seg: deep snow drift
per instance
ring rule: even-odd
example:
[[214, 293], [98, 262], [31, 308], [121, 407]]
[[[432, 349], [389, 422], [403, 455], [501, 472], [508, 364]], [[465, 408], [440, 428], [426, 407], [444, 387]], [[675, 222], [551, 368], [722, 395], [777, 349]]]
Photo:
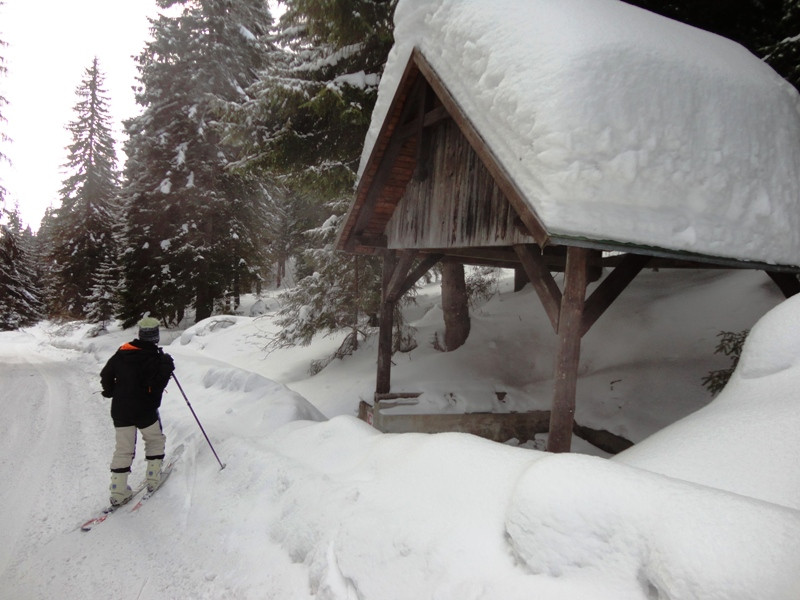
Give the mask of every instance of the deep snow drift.
[[[578, 396], [579, 421], [628, 435], [640, 444], [611, 460], [586, 454], [548, 455], [531, 445], [498, 444], [464, 434], [381, 435], [353, 417], [360, 396], [368, 397], [374, 384], [375, 350], [372, 342], [311, 378], [306, 367], [336, 348], [338, 339], [319, 339], [309, 347], [265, 354], [261, 348], [272, 329], [273, 298], [260, 300], [264, 316], [215, 317], [183, 331], [166, 331], [161, 340], [176, 359], [178, 377], [227, 468], [220, 470], [178, 390], [170, 383], [162, 411], [169, 449], [184, 443], [185, 451], [165, 487], [138, 513], [120, 512], [89, 534], [75, 528], [105, 501], [113, 439], [107, 401], [99, 395], [98, 371], [117, 345], [130, 338], [132, 331], [87, 338], [88, 326], [42, 326], [0, 336], [4, 418], [0, 438], [2, 552], [0, 556], [0, 596], [7, 598], [273, 598], [277, 599], [564, 598], [795, 598], [800, 585], [800, 481], [796, 435], [800, 420], [795, 391], [800, 383], [800, 298], [784, 302], [758, 322], [734, 380], [713, 403], [699, 381], [710, 369], [726, 367], [728, 360], [712, 354], [717, 331], [746, 329], [781, 300], [772, 283], [760, 272], [643, 272], [597, 325], [604, 337], [586, 338]], [[432, 400], [445, 388], [459, 399], [472, 398], [478, 385], [504, 386], [515, 403], [547, 404], [552, 332], [531, 289], [512, 294], [508, 276], [499, 283], [499, 294], [473, 311], [473, 331], [465, 347], [447, 355], [432, 350], [430, 339], [442, 326], [437, 285], [425, 287], [406, 314], [417, 330], [418, 349], [394, 356], [396, 384], [422, 386]], [[142, 475], [144, 461], [136, 457], [133, 481]], [[656, 431], [699, 408], [697, 412], [650, 437]]]

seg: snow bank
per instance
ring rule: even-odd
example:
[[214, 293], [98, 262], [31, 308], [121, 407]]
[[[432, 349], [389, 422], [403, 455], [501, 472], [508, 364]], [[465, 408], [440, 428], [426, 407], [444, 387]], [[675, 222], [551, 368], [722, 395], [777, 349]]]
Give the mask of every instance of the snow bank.
[[772, 263], [797, 264], [800, 256], [800, 145], [800, 112], [797, 92], [764, 63], [731, 41], [614, 0], [498, 0], [492, 3], [451, 0], [401, 0], [396, 10], [395, 46], [390, 53], [361, 161], [362, 173], [412, 48], [418, 46], [496, 156], [500, 159], [547, 228], [555, 235], [578, 236]]
[[[191, 403], [202, 404], [202, 420], [213, 420], [216, 424], [216, 434], [226, 437], [237, 436], [255, 437], [268, 435], [285, 424], [295, 421], [323, 421], [326, 417], [304, 398], [281, 384], [260, 375], [233, 367], [212, 367], [179, 375], [181, 384], [187, 392]], [[179, 399], [169, 401], [173, 410], [181, 410]], [[166, 391], [177, 392], [170, 384]]]
[[600, 459], [577, 455], [558, 455], [537, 462], [525, 471], [511, 499], [506, 527], [514, 553], [531, 572], [567, 580], [593, 581], [606, 597], [722, 600], [767, 597], [774, 599], [795, 599], [800, 586], [800, 512], [771, 504], [653, 474]]
[[800, 367], [800, 297], [796, 296], [780, 304], [759, 320], [750, 333], [744, 347], [736, 375], [744, 379], [755, 379], [775, 374], [785, 370]]
[[[295, 560], [309, 566], [312, 593], [321, 598], [359, 597], [386, 600], [406, 598], [526, 598], [519, 581], [527, 576], [516, 568], [506, 546], [503, 529], [506, 500], [523, 468], [542, 453], [506, 447], [464, 434], [425, 434], [380, 435], [361, 421], [350, 417], [337, 417], [325, 423], [289, 425], [270, 438], [275, 453], [290, 461], [291, 469], [276, 463], [281, 482], [275, 500], [281, 510], [270, 533]], [[320, 501], [320, 490], [324, 490], [324, 501]]]
[[800, 401], [797, 394], [797, 382], [800, 375], [800, 297], [793, 297], [773, 309], [754, 326], [745, 344], [740, 362], [728, 385], [710, 405], [658, 432], [641, 443], [618, 455], [614, 460], [674, 477], [707, 485], [790, 507], [800, 510], [800, 447], [797, 443], [797, 433], [800, 429]]
[[384, 600], [415, 598], [536, 598], [649, 599], [793, 598], [800, 587], [800, 511], [654, 474], [602, 459], [578, 455], [554, 455], [495, 444], [465, 434], [381, 435], [353, 417], [338, 417], [324, 423], [291, 423], [271, 436], [268, 443], [276, 456], [267, 467], [276, 511], [269, 534], [297, 562], [308, 567], [312, 594], [319, 598], [372, 598]]
[[249, 323], [251, 319], [230, 315], [220, 315], [207, 318], [186, 329], [180, 336], [180, 345], [186, 345], [192, 343], [199, 345], [201, 350], [204, 346], [204, 341], [197, 338], [206, 337], [217, 331], [228, 328], [240, 323]]

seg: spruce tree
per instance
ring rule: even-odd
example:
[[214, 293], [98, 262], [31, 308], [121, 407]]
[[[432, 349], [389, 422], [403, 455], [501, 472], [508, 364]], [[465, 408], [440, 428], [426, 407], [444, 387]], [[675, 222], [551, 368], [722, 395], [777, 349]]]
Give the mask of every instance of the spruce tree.
[[264, 220], [264, 190], [252, 176], [231, 171], [230, 166], [235, 156], [231, 143], [224, 140], [216, 125], [217, 114], [223, 104], [242, 98], [266, 60], [265, 39], [272, 21], [265, 2], [258, 0], [159, 0], [159, 7], [174, 10], [151, 21], [153, 37], [137, 60], [141, 84], [136, 98], [144, 113], [125, 124], [129, 135], [123, 197], [125, 204], [125, 247], [122, 257], [124, 279], [121, 315], [125, 323], [133, 323], [147, 310], [169, 322], [180, 322], [189, 308], [195, 307], [197, 321], [212, 315], [214, 304], [229, 294], [235, 296], [254, 278], [262, 260], [260, 247]]
[[118, 190], [118, 176], [107, 93], [104, 88], [104, 77], [95, 57], [76, 90], [77, 101], [74, 107], [76, 118], [68, 126], [73, 141], [68, 147], [68, 159], [64, 167], [68, 174], [60, 192], [61, 205], [55, 212], [50, 233], [50, 259], [54, 285], [54, 316], [74, 318], [87, 317], [87, 307], [100, 266], [113, 255], [113, 242], [111, 231], [116, 215], [115, 197]]
[[34, 271], [25, 247], [18, 209], [11, 211], [4, 209], [0, 213], [0, 330], [11, 330], [34, 324], [43, 317], [41, 297], [41, 293], [36, 284]]
[[762, 51], [765, 61], [769, 64], [798, 90], [800, 90], [800, 3], [796, 0], [784, 0], [780, 22], [774, 29], [774, 39], [765, 44]]
[[236, 166], [282, 184], [275, 193], [281, 207], [293, 206], [292, 219], [283, 219], [283, 214], [273, 211], [273, 243], [280, 239], [294, 246], [289, 249], [281, 242], [277, 245], [295, 259], [297, 285], [284, 294], [283, 322], [287, 325], [276, 342], [280, 344], [307, 343], [315, 333], [347, 328], [358, 330], [360, 321], [375, 314], [380, 293], [380, 263], [375, 258], [359, 258], [335, 252], [332, 245], [337, 223], [350, 201], [365, 137], [377, 95], [377, 88], [392, 41], [392, 18], [396, 1], [376, 2], [369, 0], [288, 0], [276, 34], [282, 54], [277, 54], [240, 104], [228, 106], [226, 116], [228, 136], [238, 142], [244, 154]]

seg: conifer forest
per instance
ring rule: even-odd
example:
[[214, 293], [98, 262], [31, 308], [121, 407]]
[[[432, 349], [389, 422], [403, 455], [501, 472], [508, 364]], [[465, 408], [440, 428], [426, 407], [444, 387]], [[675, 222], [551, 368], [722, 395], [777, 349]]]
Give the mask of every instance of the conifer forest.
[[[380, 301], [380, 264], [372, 259], [332, 251], [338, 224], [351, 199], [383, 65], [392, 46], [394, 0], [282, 0], [280, 18], [274, 19], [265, 0], [156, 0], [162, 12], [151, 23], [151, 37], [135, 60], [138, 72], [135, 98], [141, 112], [125, 123], [125, 140], [114, 140], [102, 56], [95, 57], [76, 86], [72, 121], [64, 124], [70, 135], [60, 192], [35, 232], [22, 224], [18, 207], [7, 205], [0, 180], [0, 331], [20, 328], [44, 319], [97, 322], [99, 331], [114, 318], [129, 327], [148, 312], [170, 326], [236, 310], [241, 295], [275, 288], [283, 290], [281, 314], [285, 329], [277, 343], [289, 345], [307, 343], [315, 333], [343, 329], [364, 330], [377, 313]], [[768, 63], [795, 87], [800, 87], [800, 4], [795, 0], [628, 0], [632, 4], [735, 40]], [[3, 135], [3, 44], [0, 39], [0, 160], [11, 141]], [[296, 319], [301, 309], [315, 318]], [[124, 156], [114, 150], [121, 142]]]

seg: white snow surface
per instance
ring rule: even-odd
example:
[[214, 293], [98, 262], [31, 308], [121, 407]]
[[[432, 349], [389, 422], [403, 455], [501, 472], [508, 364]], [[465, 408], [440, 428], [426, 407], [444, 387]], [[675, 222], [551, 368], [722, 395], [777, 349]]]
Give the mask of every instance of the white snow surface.
[[800, 108], [797, 92], [765, 64], [736, 43], [615, 0], [497, 0], [490, 2], [455, 0], [400, 0], [395, 17], [395, 44], [389, 56], [363, 152], [360, 173], [364, 168], [413, 47], [419, 48], [552, 235], [657, 247], [665, 250], [796, 266], [800, 260]]
[[[106, 502], [113, 433], [108, 401], [99, 395], [99, 370], [117, 346], [136, 335], [113, 326], [108, 334], [90, 338], [88, 324], [46, 324], [0, 335], [3, 419], [0, 423], [0, 531], [0, 597], [12, 599], [65, 598], [213, 599], [230, 598], [406, 600], [437, 599], [796, 599], [800, 583], [800, 478], [797, 437], [800, 426], [800, 299], [784, 301], [763, 272], [644, 271], [583, 339], [576, 420], [626, 436], [638, 444], [611, 460], [576, 437], [573, 455], [550, 455], [538, 449], [543, 441], [499, 444], [465, 434], [381, 434], [354, 417], [360, 397], [369, 399], [374, 388], [376, 343], [371, 337], [355, 354], [310, 378], [307, 364], [336, 350], [342, 338], [317, 338], [309, 347], [264, 352], [278, 304], [274, 296], [247, 299], [236, 315], [213, 317], [186, 329], [162, 330], [162, 344], [176, 358], [176, 374], [225, 467], [221, 470], [174, 381], [168, 386], [161, 412], [170, 451], [182, 443], [184, 451], [170, 479], [139, 512], [120, 511], [88, 534], [76, 528]], [[466, 345], [450, 354], [434, 351], [430, 339], [443, 328], [438, 285], [424, 287], [406, 313], [420, 346], [394, 358], [393, 389], [422, 390], [425, 410], [446, 397], [448, 410], [475, 408], [502, 389], [513, 408], [548, 408], [552, 392], [553, 331], [531, 287], [514, 294], [507, 274], [494, 298], [472, 310], [472, 331]], [[727, 367], [728, 359], [713, 354], [717, 331], [751, 328], [756, 323], [730, 386], [713, 402], [699, 382], [709, 370]], [[130, 479], [135, 482], [144, 475], [142, 446]]]

